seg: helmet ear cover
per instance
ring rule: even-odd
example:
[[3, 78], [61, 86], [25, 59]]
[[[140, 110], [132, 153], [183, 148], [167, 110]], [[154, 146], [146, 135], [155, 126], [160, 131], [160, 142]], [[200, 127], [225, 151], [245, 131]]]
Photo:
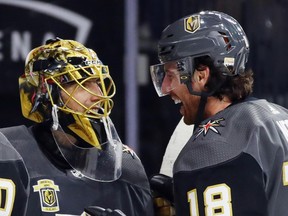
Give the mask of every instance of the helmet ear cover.
[[[39, 123], [51, 118], [51, 114], [50, 110], [52, 110], [52, 106], [49, 95], [47, 89], [47, 87], [43, 87], [44, 83], [40, 84], [39, 86], [35, 86], [28, 82], [24, 75], [20, 77], [19, 78], [19, 85], [20, 97], [22, 112], [24, 116], [25, 117], [31, 120]], [[59, 90], [58, 86], [54, 83], [50, 83], [48, 88], [52, 96], [54, 101], [59, 101], [60, 96], [59, 95]], [[42, 72], [39, 72], [39, 80], [43, 80], [45, 75], [41, 75]], [[41, 83], [41, 81], [38, 82]]]
[[184, 84], [191, 81], [191, 79], [194, 69], [194, 63], [192, 58], [190, 57], [182, 59], [176, 61], [177, 67], [178, 72], [179, 70], [180, 76], [180, 83], [184, 83]]

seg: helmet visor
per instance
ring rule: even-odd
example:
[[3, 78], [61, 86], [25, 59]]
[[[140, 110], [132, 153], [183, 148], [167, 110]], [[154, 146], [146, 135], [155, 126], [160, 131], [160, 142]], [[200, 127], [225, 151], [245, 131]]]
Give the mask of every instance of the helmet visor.
[[54, 138], [60, 151], [62, 155], [72, 168], [79, 172], [82, 175], [90, 179], [103, 182], [108, 182], [117, 180], [121, 176], [122, 172], [122, 143], [113, 124], [111, 120], [107, 116], [103, 121], [105, 129], [107, 136], [107, 140], [101, 144], [101, 149], [94, 147], [85, 148], [75, 145], [72, 138], [67, 135], [59, 125], [57, 130], [52, 131]]
[[173, 61], [169, 61], [164, 63], [153, 65], [150, 66], [150, 72], [153, 84], [156, 91], [159, 97], [165, 96], [167, 95], [181, 84], [186, 82], [190, 80], [190, 77], [192, 73], [192, 66], [190, 57], [185, 58]]

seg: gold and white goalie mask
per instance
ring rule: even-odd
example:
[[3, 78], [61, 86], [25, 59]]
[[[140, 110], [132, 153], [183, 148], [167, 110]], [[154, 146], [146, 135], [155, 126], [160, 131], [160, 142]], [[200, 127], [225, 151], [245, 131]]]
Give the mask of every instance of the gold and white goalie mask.
[[25, 117], [33, 121], [38, 123], [50, 120], [53, 137], [61, 153], [68, 163], [77, 171], [81, 174], [89, 178], [100, 181], [112, 181], [118, 179], [121, 174], [122, 150], [122, 143], [109, 116], [113, 105], [112, 97], [115, 95], [116, 89], [115, 85], [109, 73], [108, 67], [102, 63], [94, 51], [73, 40], [64, 40], [58, 39], [47, 41], [45, 45], [35, 48], [28, 54], [25, 65], [25, 72], [19, 79], [19, 87], [22, 112]]

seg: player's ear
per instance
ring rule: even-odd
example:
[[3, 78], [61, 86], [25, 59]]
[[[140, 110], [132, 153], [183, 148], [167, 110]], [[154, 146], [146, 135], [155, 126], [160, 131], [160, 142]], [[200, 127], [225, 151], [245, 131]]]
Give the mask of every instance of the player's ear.
[[199, 70], [200, 69], [196, 70], [195, 71], [193, 75], [194, 81], [198, 83], [199, 86], [204, 88], [208, 80], [210, 74], [210, 70], [209, 67], [203, 67]]

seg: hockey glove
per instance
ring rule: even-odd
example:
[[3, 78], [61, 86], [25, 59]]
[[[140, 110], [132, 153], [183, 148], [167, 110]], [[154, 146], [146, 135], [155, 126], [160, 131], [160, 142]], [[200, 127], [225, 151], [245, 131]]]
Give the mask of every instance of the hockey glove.
[[161, 174], [155, 174], [157, 175], [153, 175], [150, 179], [150, 183], [153, 195], [154, 198], [153, 198], [155, 213], [156, 216], [174, 216], [175, 214], [173, 192], [173, 182], [171, 177]]

